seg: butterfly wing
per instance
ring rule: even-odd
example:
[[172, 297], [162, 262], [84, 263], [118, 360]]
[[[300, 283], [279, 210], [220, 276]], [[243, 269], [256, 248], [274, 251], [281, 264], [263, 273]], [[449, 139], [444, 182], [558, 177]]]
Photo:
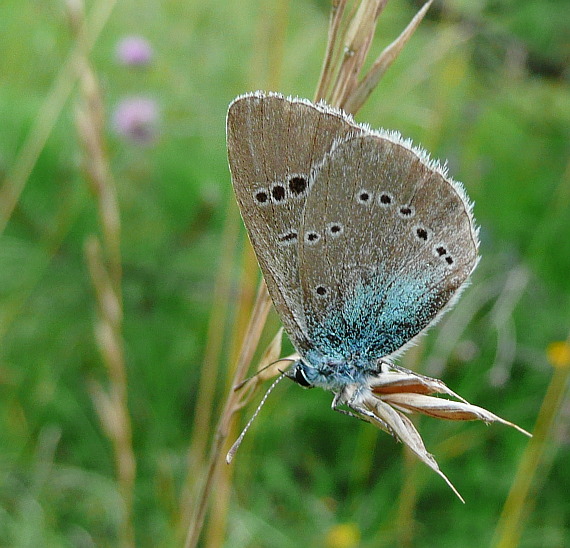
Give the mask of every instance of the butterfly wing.
[[336, 139], [361, 131], [347, 116], [326, 107], [301, 100], [289, 99], [276, 94], [265, 94], [259, 92], [239, 97], [230, 105], [227, 118], [227, 141], [229, 162], [234, 190], [247, 231], [275, 306], [294, 345], [300, 351], [308, 346], [298, 267], [298, 234], [305, 202], [309, 193], [310, 175], [316, 164], [320, 163]]
[[459, 291], [476, 265], [478, 244], [470, 206], [459, 184], [447, 178], [445, 172], [423, 152], [412, 148], [395, 134], [370, 133], [347, 139], [333, 147], [314, 176], [311, 192], [306, 201], [300, 233], [299, 263], [301, 267], [301, 283], [308, 336], [322, 354], [333, 357], [372, 360], [396, 352], [433, 321]]

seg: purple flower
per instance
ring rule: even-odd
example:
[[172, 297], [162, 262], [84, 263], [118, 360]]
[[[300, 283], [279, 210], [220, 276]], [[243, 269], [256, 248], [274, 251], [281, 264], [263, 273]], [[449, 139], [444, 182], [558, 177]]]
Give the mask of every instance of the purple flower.
[[146, 66], [151, 62], [153, 55], [153, 50], [150, 44], [145, 38], [138, 36], [130, 36], [122, 39], [117, 45], [116, 54], [118, 61], [122, 64], [129, 66]]
[[133, 97], [122, 100], [117, 106], [113, 115], [113, 126], [116, 132], [121, 136], [138, 144], [144, 145], [148, 145], [153, 143], [157, 137], [159, 117], [158, 107], [155, 101], [151, 99], [143, 97]]

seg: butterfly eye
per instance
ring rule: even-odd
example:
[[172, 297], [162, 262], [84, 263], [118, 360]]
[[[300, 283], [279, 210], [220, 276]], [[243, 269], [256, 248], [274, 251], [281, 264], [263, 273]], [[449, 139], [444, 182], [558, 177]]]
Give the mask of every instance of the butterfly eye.
[[304, 371], [301, 366], [295, 367], [295, 369], [291, 378], [295, 382], [301, 386], [305, 388], [312, 388], [313, 386], [306, 376]]

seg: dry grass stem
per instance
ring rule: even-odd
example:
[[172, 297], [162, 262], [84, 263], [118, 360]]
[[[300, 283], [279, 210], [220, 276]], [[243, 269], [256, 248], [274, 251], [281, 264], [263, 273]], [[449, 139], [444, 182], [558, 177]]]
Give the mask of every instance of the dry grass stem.
[[[232, 275], [239, 230], [239, 219], [236, 204], [229, 202], [225, 218], [219, 266], [214, 286], [214, 293], [208, 327], [204, 357], [199, 385], [197, 391], [198, 396], [196, 404], [192, 432], [192, 439], [187, 458], [187, 472], [180, 497], [179, 520], [177, 527], [179, 531], [187, 527], [188, 518], [192, 513], [192, 504], [196, 494], [198, 476], [195, 471], [203, 469], [206, 465], [207, 449], [213, 429], [212, 414], [215, 408], [214, 400], [216, 387], [220, 374], [220, 360], [226, 331], [225, 326], [232, 288]], [[182, 522], [186, 515], [186, 523]]]
[[[553, 430], [559, 417], [570, 387], [570, 360], [563, 363], [553, 363], [554, 373], [543, 401], [533, 432], [533, 437], [528, 444], [522, 457], [514, 480], [500, 517], [491, 545], [495, 548], [515, 548], [519, 546], [526, 519], [534, 503], [532, 489], [540, 472], [542, 478], [546, 476], [549, 468], [546, 456], [547, 451], [551, 446], [551, 439]], [[570, 349], [570, 333], [565, 341], [566, 349]]]
[[77, 61], [81, 55], [81, 51], [90, 52], [106, 24], [112, 12], [117, 0], [107, 0], [98, 3], [94, 6], [93, 13], [89, 23], [86, 27], [84, 45], [75, 44], [63, 64], [51, 89], [47, 95], [11, 169], [10, 169], [0, 190], [0, 235], [4, 230], [6, 225], [10, 218], [30, 175], [65, 104], [73, 90], [78, 78]]
[[[194, 514], [192, 518], [184, 546], [190, 548], [197, 545], [207, 509], [208, 500], [214, 482], [217, 469], [222, 462], [221, 453], [229, 432], [233, 415], [236, 411], [239, 398], [238, 392], [231, 390], [224, 406], [212, 445], [206, 476], [201, 490], [197, 498]], [[258, 292], [248, 327], [245, 335], [237, 364], [234, 378], [235, 382], [241, 382], [245, 377], [261, 336], [271, 304], [265, 283], [261, 283]]]
[[[379, 15], [386, 4], [387, 0], [363, 1], [355, 4], [355, 8], [344, 23], [343, 18], [348, 3], [344, 0], [334, 0], [329, 27], [328, 43], [322, 70], [315, 97], [318, 99], [325, 98], [333, 105], [342, 107], [357, 85], [359, 75], [371, 45]], [[234, 414], [250, 400], [261, 380], [267, 378], [267, 373], [249, 383], [243, 391], [231, 390], [223, 410], [213, 441], [203, 486], [198, 494], [194, 511], [186, 537], [185, 548], [192, 548], [196, 546], [201, 533], [210, 497], [218, 475], [218, 467], [221, 460], [221, 452], [231, 427]], [[251, 319], [243, 340], [232, 385], [234, 387], [242, 384], [260, 339], [271, 302], [264, 283], [259, 288]], [[222, 493], [222, 499], [228, 492], [229, 475], [223, 481], [223, 485], [218, 485], [215, 490]], [[267, 352], [273, 356], [277, 344], [275, 340]], [[278, 369], [278, 366], [271, 368], [271, 373], [275, 373]]]
[[102, 425], [113, 446], [118, 485], [124, 506], [124, 514], [120, 532], [121, 546], [130, 547], [135, 545], [132, 510], [134, 486], [136, 471], [136, 462], [132, 445], [132, 429], [127, 404], [127, 380], [121, 329], [122, 310], [109, 274], [104, 264], [101, 246], [94, 236], [86, 241], [85, 253], [93, 285], [95, 289], [98, 311], [98, 317], [95, 327], [96, 342], [107, 370], [111, 389], [108, 393], [97, 383], [91, 382], [91, 394]]
[[352, 92], [345, 102], [344, 108], [349, 112], [357, 112], [361, 107], [375, 88], [386, 71], [396, 59], [421, 22], [431, 5], [433, 0], [429, 0], [419, 11], [398, 38], [385, 48], [375, 61], [368, 72]]
[[371, 45], [374, 35], [378, 18], [387, 0], [361, 1], [353, 18], [350, 22], [343, 40], [343, 54], [336, 78], [331, 91], [329, 100], [332, 105], [343, 108], [347, 98], [353, 91]]
[[[251, 311], [254, 306], [256, 295], [256, 288], [259, 283], [259, 272], [257, 263], [251, 246], [247, 245], [243, 247], [243, 264], [238, 293], [239, 298], [236, 304], [236, 314], [233, 321], [229, 347], [229, 362], [232, 366], [228, 376], [225, 391], [231, 390], [234, 381], [231, 377], [232, 372], [236, 380], [246, 374], [240, 372], [235, 365], [238, 361], [242, 348], [242, 344], [250, 324]], [[217, 471], [216, 485], [210, 505], [217, 510], [211, 513], [209, 521], [206, 542], [207, 546], [219, 546], [222, 541], [221, 537], [227, 526], [227, 516], [230, 504], [231, 483], [234, 469], [230, 467], [222, 467]], [[236, 412], [240, 409], [239, 402], [234, 402], [232, 413], [224, 438], [236, 439], [238, 429]], [[269, 311], [271, 303], [268, 299], [268, 303], [260, 303], [260, 306], [266, 306]], [[224, 455], [217, 455], [216, 460], [220, 459]], [[265, 323], [265, 319], [262, 324], [262, 330]], [[215, 543], [219, 537], [219, 543]], [[220, 447], [225, 450], [224, 446]]]
[[[200, 382], [197, 391], [198, 397], [195, 409], [194, 421], [192, 431], [192, 442], [189, 453], [189, 467], [200, 466], [204, 463], [209, 431], [211, 433], [211, 424], [216, 384], [220, 373], [220, 360], [225, 332], [224, 326], [226, 321], [232, 284], [232, 266], [235, 260], [235, 254], [239, 231], [237, 209], [234, 204], [230, 203], [227, 209], [222, 240], [222, 248], [218, 272], [215, 283], [210, 317], [208, 327], [204, 359], [201, 369]], [[193, 482], [194, 475], [189, 474], [188, 478]]]
[[80, 102], [76, 110], [76, 124], [78, 136], [83, 148], [83, 165], [85, 174], [97, 203], [100, 228], [103, 236], [101, 245], [96, 237], [89, 237], [85, 245], [85, 254], [96, 297], [98, 313], [95, 328], [96, 341], [109, 378], [109, 390], [105, 391], [100, 385], [92, 382], [91, 393], [104, 430], [112, 443], [119, 489], [124, 506], [119, 533], [119, 544], [124, 547], [135, 547], [135, 539], [133, 519], [133, 501], [136, 470], [136, 462], [132, 444], [132, 430], [128, 406], [128, 390], [122, 331], [123, 316], [121, 283], [122, 277], [120, 246], [120, 217], [115, 185], [110, 169], [104, 137], [104, 110], [97, 80], [88, 60], [89, 43], [81, 2], [77, 1], [69, 4], [71, 26], [74, 31], [77, 45], [76, 68], [80, 84]]
[[318, 85], [314, 98], [314, 102], [324, 99], [328, 96], [328, 92], [333, 74], [333, 68], [337, 63], [334, 62], [335, 56], [338, 52], [338, 48], [339, 30], [348, 0], [333, 0], [331, 10], [329, 21], [328, 38], [326, 49]]

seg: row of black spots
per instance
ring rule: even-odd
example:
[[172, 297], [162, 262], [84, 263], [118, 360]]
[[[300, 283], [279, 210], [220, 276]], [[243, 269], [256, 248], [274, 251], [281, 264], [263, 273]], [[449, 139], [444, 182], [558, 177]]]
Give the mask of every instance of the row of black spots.
[[[445, 261], [448, 265], [452, 265], [454, 261], [453, 257], [448, 253], [448, 251], [442, 243], [434, 245], [433, 252], [435, 256]], [[415, 237], [424, 242], [428, 242], [431, 237], [431, 232], [426, 228], [420, 225], [416, 225], [413, 229]]]
[[255, 191], [254, 195], [254, 199], [258, 205], [266, 205], [270, 203], [274, 203], [277, 204], [286, 202], [289, 197], [293, 198], [297, 198], [305, 195], [309, 188], [308, 177], [300, 175], [293, 175], [285, 184], [280, 182], [275, 183], [269, 188], [260, 188]]
[[[360, 189], [356, 195], [356, 201], [363, 205], [369, 205], [375, 202], [379, 207], [388, 208], [396, 205], [393, 195], [385, 191], [378, 192], [375, 199], [374, 194], [366, 189]], [[415, 214], [415, 210], [412, 205], [404, 204], [398, 207], [398, 215], [403, 218], [412, 218]]]
[[[326, 225], [326, 233], [333, 238], [336, 238], [342, 235], [344, 231], [344, 227], [341, 223], [337, 222], [332, 222]], [[304, 240], [306, 244], [312, 245], [318, 243], [321, 239], [321, 235], [318, 231], [312, 230], [308, 230], [304, 235]]]
[[448, 265], [453, 265], [454, 261], [453, 257], [449, 254], [445, 246], [440, 244], [441, 245], [437, 245], [434, 249], [434, 254], [441, 259], [445, 261]]
[[[362, 187], [356, 194], [356, 199], [360, 204], [367, 205], [374, 203], [374, 193]], [[377, 204], [383, 207], [388, 207], [394, 204], [394, 197], [389, 192], [383, 191], [379, 191], [376, 196], [376, 200]]]

